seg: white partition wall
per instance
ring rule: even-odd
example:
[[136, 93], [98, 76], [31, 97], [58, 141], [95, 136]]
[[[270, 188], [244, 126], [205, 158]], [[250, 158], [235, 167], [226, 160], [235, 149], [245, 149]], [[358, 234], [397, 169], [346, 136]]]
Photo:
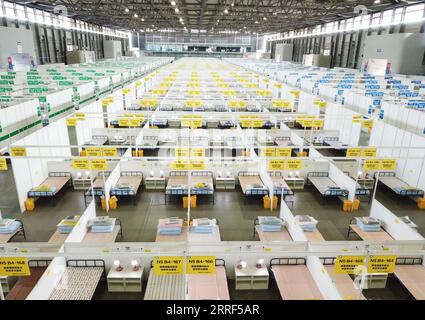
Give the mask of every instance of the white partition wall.
[[388, 209], [375, 199], [374, 199], [371, 206], [370, 216], [380, 220], [383, 224], [383, 228], [396, 240], [423, 240], [424, 238], [415, 230], [407, 225], [400, 219]]
[[48, 300], [53, 291], [57, 286], [66, 268], [66, 262], [65, 258], [61, 257], [56, 257], [52, 261], [29, 295], [27, 296], [26, 300]]
[[[56, 147], [59, 146], [69, 146], [69, 140], [66, 123], [66, 119], [61, 119], [29, 135], [15, 143], [11, 146], [27, 146], [27, 156], [32, 157], [43, 157], [38, 159], [24, 159], [12, 158], [12, 164], [15, 181], [20, 207], [22, 212], [25, 210], [24, 202], [27, 198], [27, 193], [30, 189], [39, 185], [48, 177], [47, 162], [52, 160], [47, 157], [62, 157], [66, 158], [71, 156], [70, 152], [70, 148], [64, 148]], [[54, 148], [44, 147], [37, 148], [38, 144], [40, 146], [55, 146]]]
[[356, 181], [351, 178], [351, 177], [347, 175], [333, 164], [331, 162], [329, 165], [329, 178], [335, 182], [336, 184], [349, 192], [348, 199], [352, 201], [353, 201], [355, 197], [356, 187]]
[[296, 221], [291, 211], [287, 205], [284, 201], [281, 201], [280, 212], [280, 218], [282, 218], [286, 223], [286, 229], [287, 227], [289, 233], [294, 241], [306, 241], [308, 240], [304, 232]]
[[91, 201], [91, 202], [84, 212], [81, 216], [77, 224], [72, 230], [65, 241], [65, 243], [72, 243], [76, 242], [78, 243], [82, 242], [82, 241], [87, 233], [87, 225], [89, 221], [95, 218], [96, 218], [96, 206], [94, 201]]
[[340, 294], [332, 280], [326, 271], [322, 263], [318, 257], [309, 256], [307, 259], [307, 266], [322, 295], [325, 300], [341, 300], [343, 299]]

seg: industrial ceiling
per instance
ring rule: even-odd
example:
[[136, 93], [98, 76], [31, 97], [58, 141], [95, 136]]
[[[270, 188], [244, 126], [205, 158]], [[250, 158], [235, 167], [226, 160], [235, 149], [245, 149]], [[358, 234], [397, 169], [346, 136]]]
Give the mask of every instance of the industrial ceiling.
[[350, 0], [346, 1], [330, 0], [304, 0], [300, 1], [288, 0], [174, 0], [44, 0], [40, 1], [28, 0], [14, 2], [52, 12], [59, 12], [64, 6], [69, 17], [104, 26], [128, 30], [157, 30], [161, 29], [182, 30], [204, 30], [208, 32], [216, 32], [225, 31], [258, 33], [260, 34], [282, 32], [320, 24], [389, 8], [406, 4], [406, 2], [394, 0]]

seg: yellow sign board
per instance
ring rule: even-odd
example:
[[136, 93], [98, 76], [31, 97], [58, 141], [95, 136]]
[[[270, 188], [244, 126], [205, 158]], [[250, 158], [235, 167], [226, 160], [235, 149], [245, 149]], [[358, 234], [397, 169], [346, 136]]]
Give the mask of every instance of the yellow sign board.
[[397, 161], [394, 159], [385, 159], [380, 161], [379, 170], [386, 171], [395, 171], [397, 166]]
[[74, 169], [83, 170], [88, 170], [90, 168], [89, 161], [89, 160], [85, 158], [83, 159], [73, 159], [72, 162], [72, 166]]
[[364, 148], [366, 149], [362, 149], [362, 156], [365, 157], [376, 157], [377, 151], [377, 149], [375, 148]]
[[5, 158], [0, 158], [0, 171], [7, 171], [8, 169], [7, 162]]
[[377, 159], [372, 159], [368, 160], [365, 160], [363, 164], [363, 167], [364, 171], [375, 171], [379, 170], [380, 165], [380, 161]]
[[361, 121], [362, 116], [353, 116], [353, 123], [360, 123]]
[[90, 156], [95, 157], [101, 156], [101, 151], [100, 147], [87, 147], [85, 148], [86, 154], [86, 156]]
[[292, 149], [290, 148], [277, 148], [276, 151], [276, 156], [279, 157], [291, 157]]
[[154, 271], [155, 275], [180, 275], [184, 273], [183, 266], [183, 257], [179, 256], [164, 256], [160, 257], [154, 257], [153, 262]]
[[337, 274], [353, 274], [355, 273], [355, 269], [359, 266], [363, 266], [365, 262], [365, 256], [338, 256], [336, 259], [334, 272]]
[[172, 164], [172, 169], [175, 171], [185, 171], [189, 170], [189, 163], [187, 161], [183, 161], [177, 160], [179, 161], [174, 161]]
[[104, 171], [108, 170], [108, 167], [106, 159], [93, 159], [95, 160], [91, 160], [90, 166], [91, 164], [91, 169], [94, 170]]
[[276, 153], [276, 149], [274, 148], [269, 148], [271, 147], [267, 148], [261, 149], [261, 156], [264, 157], [275, 157]]
[[394, 271], [395, 266], [397, 257], [395, 256], [372, 256], [368, 259], [367, 268], [367, 272], [370, 273], [383, 273], [387, 274], [389, 273], [393, 273]]
[[189, 157], [189, 148], [176, 148], [175, 151], [175, 156], [178, 157]]
[[129, 88], [126, 88], [122, 89], [123, 96], [124, 95], [129, 94], [130, 93], [130, 89]]
[[195, 148], [191, 149], [191, 153], [190, 151], [192, 157], [205, 157], [205, 148]]
[[348, 148], [346, 152], [346, 157], [349, 158], [353, 158], [360, 157], [361, 155], [361, 148]]
[[102, 155], [104, 156], [117, 157], [118, 153], [117, 152], [117, 148], [113, 147], [106, 147], [102, 149]]
[[363, 127], [368, 129], [372, 129], [373, 127], [373, 123], [374, 123], [373, 119], [366, 119], [368, 120], [364, 120], [363, 123]]
[[25, 157], [27, 156], [26, 149], [27, 148], [21, 147], [12, 147], [10, 148], [11, 156], [14, 157]]
[[205, 170], [205, 161], [203, 160], [195, 161], [197, 160], [192, 160], [190, 163], [190, 170]]
[[67, 118], [66, 121], [66, 125], [69, 127], [75, 127], [77, 124], [78, 119], [76, 118]]
[[130, 122], [128, 118], [123, 118], [118, 120], [118, 125], [121, 127], [130, 127]]
[[137, 87], [139, 87], [143, 84], [139, 81], [135, 83], [136, 88]]
[[213, 256], [188, 256], [186, 259], [186, 273], [189, 274], [214, 274], [215, 272], [215, 257]]
[[312, 127], [318, 128], [322, 128], [324, 125], [324, 121], [323, 119], [319, 119], [317, 120], [313, 120], [312, 125]]
[[1, 258], [0, 259], [0, 276], [30, 276], [31, 274], [27, 258], [17, 257], [3, 257]]
[[285, 168], [285, 161], [283, 160], [270, 160], [268, 164], [268, 171], [283, 171]]
[[85, 119], [85, 113], [75, 113], [75, 117], [77, 118], [77, 121], [84, 121]]
[[293, 170], [300, 171], [302, 168], [302, 160], [300, 159], [290, 159], [286, 161], [285, 169], [289, 171]]

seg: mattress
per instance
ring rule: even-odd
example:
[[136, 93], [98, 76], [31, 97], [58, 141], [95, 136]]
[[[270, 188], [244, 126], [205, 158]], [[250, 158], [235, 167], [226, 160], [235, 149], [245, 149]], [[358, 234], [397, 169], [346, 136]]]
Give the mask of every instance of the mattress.
[[255, 229], [259, 237], [260, 241], [292, 241], [292, 239], [286, 227], [282, 226], [282, 230], [277, 232], [265, 232], [261, 230], [261, 226], [256, 224]]
[[311, 300], [323, 299], [323, 298], [317, 286], [308, 269], [305, 265], [297, 265], [293, 266], [287, 265], [275, 265], [271, 267], [283, 301], [284, 300]]
[[171, 191], [172, 190], [183, 190], [187, 192], [188, 181], [188, 177], [186, 176], [170, 176], [168, 179], [167, 188], [167, 192]]
[[120, 231], [120, 226], [116, 225], [113, 230], [112, 232], [108, 233], [103, 232], [99, 233], [87, 232], [82, 241], [84, 243], [114, 243]]
[[325, 268], [332, 281], [336, 287], [341, 296], [345, 300], [357, 300], [359, 297], [360, 291], [355, 285], [351, 277], [347, 274], [339, 274], [335, 273], [335, 265], [326, 265]]
[[[120, 190], [124, 191], [128, 190], [132, 192], [137, 193], [138, 190], [143, 180], [143, 176], [121, 176], [112, 190], [115, 191]], [[122, 186], [126, 186], [123, 189]]]
[[425, 300], [425, 267], [421, 265], [396, 265], [394, 273], [397, 277], [415, 298], [417, 300]]
[[[241, 186], [242, 190], [244, 194], [247, 194], [248, 191], [253, 190], [251, 187], [253, 185], [258, 185], [262, 187], [262, 189], [265, 189], [265, 187], [259, 175], [247, 176], [240, 175], [239, 178], [239, 182]], [[261, 190], [259, 187], [258, 190]]]
[[290, 140], [276, 139], [275, 140], [276, 145], [280, 147], [291, 146], [293, 145], [292, 141], [289, 139]]
[[185, 275], [163, 275], [159, 276], [155, 275], [154, 271], [152, 268], [149, 274], [148, 281], [145, 292], [144, 300], [185, 300]]
[[187, 277], [188, 297], [189, 300], [230, 300], [225, 267], [221, 266], [216, 266], [214, 274], [201, 274], [193, 275], [189, 274]]
[[[191, 190], [193, 190], [193, 194], [200, 193], [205, 193], [212, 194], [214, 190], [212, 176], [191, 176]], [[206, 188], [198, 188], [194, 187], [199, 183], [205, 183], [209, 186]]]
[[314, 186], [316, 187], [319, 192], [323, 195], [328, 191], [329, 191], [329, 188], [339, 188], [334, 190], [339, 191], [340, 189], [333, 180], [332, 180], [328, 177], [316, 177], [310, 176], [309, 179]]
[[37, 187], [30, 190], [32, 191], [29, 192], [36, 192], [34, 193], [42, 192], [40, 193], [47, 192], [51, 192], [55, 194], [61, 190], [67, 183], [71, 178], [68, 176], [64, 177], [49, 177], [40, 184], [40, 186], [47, 186], [49, 187], [51, 191], [37, 191]]
[[188, 230], [187, 226], [183, 226], [182, 231], [182, 233], [178, 235], [169, 235], [159, 234], [159, 230], [157, 233], [155, 242], [186, 242], [188, 238]]
[[283, 176], [278, 176], [270, 175], [271, 180], [272, 178], [273, 184], [275, 189], [279, 188], [279, 189], [283, 188], [284, 189], [291, 190], [285, 181], [285, 180]]
[[45, 267], [30, 267], [30, 276], [23, 276], [19, 278], [11, 290], [6, 296], [6, 300], [25, 300], [26, 298], [31, 292], [37, 283], [44, 273], [46, 269]]
[[50, 300], [91, 300], [104, 270], [102, 267], [67, 267], [58, 283], [48, 299]]
[[221, 240], [219, 228], [218, 226], [214, 226], [213, 228], [213, 232], [211, 233], [196, 233], [192, 231], [189, 232], [188, 240], [191, 242], [207, 243], [220, 242]]

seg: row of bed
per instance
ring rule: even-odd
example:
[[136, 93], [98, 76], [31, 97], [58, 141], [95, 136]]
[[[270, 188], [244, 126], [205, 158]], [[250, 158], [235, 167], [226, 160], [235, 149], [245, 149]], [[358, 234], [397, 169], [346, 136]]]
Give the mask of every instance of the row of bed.
[[[149, 300], [172, 300], [197, 299], [226, 300], [230, 299], [228, 288], [225, 264], [224, 260], [216, 259], [216, 273], [205, 275], [179, 275], [159, 276], [155, 274], [152, 267], [149, 274], [144, 299]], [[88, 300], [92, 299], [99, 281], [106, 279], [106, 269], [104, 260], [90, 259], [88, 260], [68, 260], [64, 274], [49, 299], [54, 300]], [[321, 294], [307, 266], [305, 258], [275, 258], [270, 260], [270, 270], [277, 284], [281, 296], [283, 300], [314, 299], [324, 299]], [[398, 257], [394, 274], [416, 299], [425, 299], [425, 269], [421, 258]], [[31, 277], [20, 277], [5, 299], [12, 300], [25, 299], [29, 294], [43, 274], [50, 263], [48, 260], [31, 260], [29, 264], [31, 269]], [[336, 274], [334, 270], [335, 258], [321, 258], [324, 267], [344, 299], [357, 299], [359, 294], [350, 275]], [[157, 234], [156, 242], [174, 242], [183, 241], [217, 243], [221, 241], [218, 224], [212, 234], [192, 234], [186, 222], [181, 235], [166, 236]], [[113, 243], [122, 233], [122, 226], [118, 219], [112, 233], [102, 234], [87, 232], [82, 243]], [[352, 233], [357, 233], [361, 239], [368, 241], [381, 241], [394, 240], [383, 228], [380, 232], [365, 232], [359, 229], [353, 219], [350, 223], [347, 239]], [[281, 232], [263, 232], [258, 228], [258, 221], [253, 226], [261, 241], [293, 241], [285, 227]], [[62, 243], [65, 239], [60, 239], [55, 232], [48, 243]], [[320, 237], [313, 235], [312, 241], [324, 241], [319, 232]], [[183, 290], [187, 280], [187, 292]], [[274, 234], [271, 239], [267, 234]]]

